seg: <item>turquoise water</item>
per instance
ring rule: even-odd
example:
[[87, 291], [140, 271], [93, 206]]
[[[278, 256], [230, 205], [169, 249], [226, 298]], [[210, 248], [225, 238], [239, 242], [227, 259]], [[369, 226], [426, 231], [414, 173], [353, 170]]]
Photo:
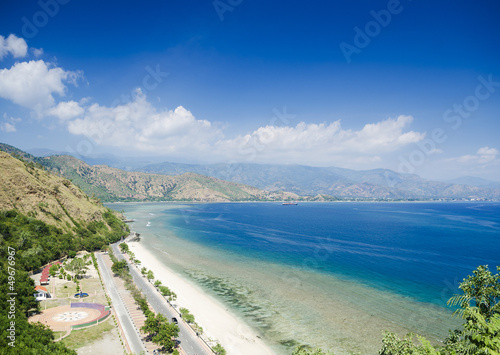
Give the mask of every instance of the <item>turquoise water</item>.
[[389, 330], [403, 333], [410, 331], [422, 333], [435, 340], [445, 338], [448, 329], [459, 324], [450, 315], [446, 302], [457, 289], [459, 282], [480, 264], [500, 265], [500, 203], [303, 203], [296, 206], [283, 206], [277, 203], [153, 204], [112, 204], [113, 209], [124, 210], [127, 217], [137, 219], [131, 228], [144, 235], [144, 245], [152, 250], [162, 262], [196, 282], [224, 303], [260, 332], [264, 339], [280, 353], [288, 353], [295, 344], [304, 343], [335, 349], [338, 354], [349, 350], [375, 354], [380, 345], [381, 330]]

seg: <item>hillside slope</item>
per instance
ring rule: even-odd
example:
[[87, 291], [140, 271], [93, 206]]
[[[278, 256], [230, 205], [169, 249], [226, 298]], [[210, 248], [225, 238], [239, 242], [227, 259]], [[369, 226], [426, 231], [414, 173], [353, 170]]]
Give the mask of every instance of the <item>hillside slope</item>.
[[204, 201], [209, 202], [261, 200], [272, 200], [297, 199], [296, 195], [284, 192], [267, 192], [251, 186], [226, 181], [193, 173], [187, 173], [177, 176], [171, 176], [138, 172], [129, 172], [103, 165], [91, 166], [80, 160], [71, 156], [49, 156], [39, 160], [46, 168], [63, 176], [70, 179], [84, 191], [104, 201], [133, 201], [141, 200], [176, 201]]
[[2, 151], [0, 151], [0, 201], [0, 210], [9, 210], [14, 209], [24, 214], [55, 226], [66, 232], [72, 232], [76, 229], [86, 226], [93, 222], [104, 224], [109, 231], [110, 219], [116, 220], [109, 214], [112, 213], [98, 201], [90, 198], [79, 188], [65, 178], [54, 175], [47, 171], [37, 168], [33, 162], [23, 162]]

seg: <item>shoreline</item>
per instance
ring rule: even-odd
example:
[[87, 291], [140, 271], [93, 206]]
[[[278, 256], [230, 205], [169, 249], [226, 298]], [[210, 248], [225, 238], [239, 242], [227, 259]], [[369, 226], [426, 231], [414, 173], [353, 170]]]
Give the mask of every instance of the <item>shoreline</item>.
[[[333, 277], [327, 274], [310, 271], [271, 262], [257, 261], [239, 255], [234, 259], [217, 249], [213, 250], [178, 237], [174, 233], [178, 231], [168, 226], [170, 221], [165, 210], [177, 208], [176, 204], [162, 203], [145, 208], [132, 208], [128, 214], [136, 220], [134, 226], [145, 238], [142, 242], [129, 244], [132, 251], [142, 249], [144, 256], [136, 255], [163, 283], [179, 295], [177, 308], [187, 307], [210, 337], [219, 340], [229, 353], [270, 353], [257, 350], [244, 351], [236, 343], [232, 352], [227, 345], [242, 335], [237, 332], [224, 342], [225, 332], [212, 331], [210, 325], [220, 317], [216, 312], [206, 318], [203, 314], [206, 308], [197, 309], [183, 300], [177, 286], [177, 280], [197, 289], [197, 293], [213, 300], [225, 311], [252, 330], [253, 337], [243, 333], [243, 338], [251, 343], [257, 339], [263, 342], [271, 353], [285, 354], [291, 352], [292, 346], [302, 344], [334, 350], [336, 354], [345, 354], [355, 351], [365, 354], [376, 354], [381, 347], [382, 329], [396, 332], [401, 336], [409, 332], [418, 332], [433, 342], [437, 342], [447, 335], [442, 331], [455, 328], [446, 309], [433, 304], [423, 303], [385, 289], [374, 288], [354, 280]], [[174, 276], [164, 279], [156, 270], [167, 269]], [[390, 304], [390, 307], [379, 307], [380, 302]], [[364, 334], [360, 338], [359, 327], [364, 328]], [[151, 227], [144, 227], [149, 220], [153, 221]], [[161, 267], [151, 265], [151, 259]]]
[[163, 264], [140, 242], [130, 242], [128, 244], [130, 249], [141, 262], [141, 267], [145, 267], [153, 271], [156, 279], [161, 281], [163, 285], [168, 286], [171, 290], [177, 294], [177, 299], [173, 304], [177, 305], [177, 309], [184, 307], [188, 309], [195, 317], [196, 322], [203, 328], [205, 335], [220, 342], [223, 347], [231, 354], [271, 354], [276, 354], [258, 335], [257, 332], [230, 311], [220, 302], [204, 292], [201, 288], [187, 280]]

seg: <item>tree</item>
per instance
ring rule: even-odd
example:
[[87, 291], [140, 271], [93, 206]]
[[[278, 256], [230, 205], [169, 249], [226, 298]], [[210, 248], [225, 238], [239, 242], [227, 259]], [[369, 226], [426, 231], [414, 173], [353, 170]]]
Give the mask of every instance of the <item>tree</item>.
[[493, 275], [487, 266], [480, 266], [474, 271], [472, 276], [468, 276], [459, 286], [459, 289], [463, 291], [464, 295], [454, 295], [448, 302], [449, 305], [458, 305], [461, 307], [454, 313], [463, 318], [468, 309], [474, 308], [479, 313], [487, 320], [495, 315], [500, 313], [500, 266], [497, 267], [498, 274]]
[[144, 277], [146, 275], [148, 271], [146, 267], [142, 267], [141, 269], [141, 273]]
[[55, 264], [57, 265], [52, 265], [49, 270], [50, 275], [54, 278], [57, 273], [59, 269], [59, 265]]
[[162, 284], [160, 280], [156, 280], [154, 284], [155, 287], [159, 288]]
[[422, 345], [415, 345], [412, 340], [413, 336], [408, 334], [404, 339], [399, 339], [394, 333], [387, 333], [383, 340], [383, 347], [378, 354], [385, 355], [414, 354], [430, 355], [434, 354], [451, 355], [474, 355], [478, 354], [485, 355], [500, 355], [500, 267], [497, 267], [497, 274], [493, 275], [487, 266], [480, 266], [458, 286], [464, 293], [460, 295], [455, 295], [448, 300], [448, 305], [461, 307], [453, 313], [465, 320], [462, 329], [453, 330], [444, 343], [444, 347], [435, 350], [425, 338], [417, 336]]
[[190, 312], [187, 308], [180, 308], [181, 315], [184, 320], [188, 323], [194, 323], [195, 321], [195, 317]]
[[169, 323], [167, 319], [161, 314], [155, 315], [153, 312], [149, 313], [144, 325], [141, 330], [148, 334], [151, 338], [153, 342], [163, 347], [166, 351], [171, 352], [175, 346], [174, 338], [178, 336], [179, 330], [178, 326], [173, 323]]
[[120, 250], [121, 248], [122, 253], [127, 253], [129, 252], [129, 248], [127, 244], [123, 242], [124, 243], [119, 244]]
[[88, 268], [82, 258], [75, 258], [67, 265], [66, 269], [74, 273], [76, 278], [78, 279], [80, 275], [81, 275], [85, 274]]
[[115, 275], [122, 275], [123, 272], [127, 272], [128, 270], [128, 266], [126, 261], [124, 260], [116, 262], [115, 261], [112, 265], [111, 269]]
[[213, 350], [215, 354], [220, 355], [226, 355], [226, 351], [223, 346], [219, 343], [218, 343], [211, 349]]
[[[431, 346], [430, 342], [423, 337], [417, 336], [418, 340], [420, 341], [421, 345], [414, 344], [413, 339], [413, 334], [408, 334], [405, 338], [401, 339], [394, 333], [387, 332], [382, 340], [383, 346], [379, 353], [381, 355], [437, 355], [440, 353]], [[296, 355], [303, 355], [301, 353], [293, 354]], [[317, 354], [315, 353], [309, 353], [312, 354]]]
[[160, 325], [161, 324], [167, 321], [167, 319], [161, 314], [157, 314], [156, 316], [153, 312], [149, 312], [145, 321], [145, 323], [143, 327], [141, 327], [141, 331], [145, 332], [146, 333], [154, 335], [155, 334], [159, 331]]
[[159, 330], [157, 334], [153, 336], [152, 341], [158, 345], [163, 347], [167, 352], [172, 352], [176, 344], [175, 341], [175, 337], [178, 337], [179, 329], [177, 325], [173, 323], [163, 322], [165, 323], [160, 324]]
[[459, 288], [463, 291], [463, 295], [454, 295], [447, 303], [453, 306], [458, 305], [460, 308], [453, 313], [465, 320], [463, 331], [454, 331], [446, 341], [446, 345], [445, 349], [459, 349], [465, 354], [500, 354], [500, 267], [497, 266], [497, 274], [492, 274], [487, 265], [480, 266], [460, 284]]
[[158, 287], [160, 292], [163, 296], [168, 297], [169, 301], [175, 300], [176, 298], [176, 294], [173, 292], [166, 286], [161, 285], [161, 286]]
[[150, 269], [147, 273], [147, 278], [151, 283], [151, 279], [152, 281], [154, 278], [153, 270], [152, 272]]
[[298, 345], [300, 346], [296, 346], [292, 354], [293, 355], [333, 355], [333, 353], [331, 352], [324, 352], [322, 349], [318, 348], [313, 349], [313, 348], [308, 345]]

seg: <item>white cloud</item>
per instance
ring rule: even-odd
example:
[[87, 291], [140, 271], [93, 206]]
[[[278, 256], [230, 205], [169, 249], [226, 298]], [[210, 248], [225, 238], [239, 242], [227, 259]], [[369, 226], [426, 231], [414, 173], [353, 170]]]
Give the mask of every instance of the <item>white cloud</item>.
[[36, 48], [30, 48], [30, 49], [34, 56], [38, 58], [39, 57], [44, 54], [43, 48], [38, 49]]
[[440, 169], [444, 169], [454, 173], [454, 176], [480, 176], [494, 180], [498, 180], [500, 165], [499, 151], [495, 148], [491, 148], [486, 146], [478, 149], [475, 154], [469, 154], [457, 157], [442, 160], [438, 162]]
[[15, 125], [7, 122], [4, 122], [0, 124], [0, 130], [6, 132], [10, 133], [11, 132], [16, 132], [16, 128]]
[[477, 151], [477, 154], [481, 156], [490, 156], [494, 157], [499, 154], [499, 152], [498, 150], [494, 148], [490, 148], [486, 146], [481, 148]]
[[361, 130], [357, 131], [342, 128], [340, 120], [332, 123], [308, 124], [301, 122], [294, 127], [286, 126], [282, 127], [270, 126], [262, 127], [252, 133], [229, 140], [218, 142], [217, 147], [220, 151], [232, 152], [232, 159], [249, 161], [312, 164], [317, 165], [332, 165], [339, 164], [343, 166], [364, 162], [373, 163], [383, 161], [380, 155], [393, 152], [406, 145], [417, 142], [423, 139], [425, 135], [414, 131], [404, 132], [405, 128], [413, 121], [411, 116], [400, 116], [396, 119], [389, 119], [375, 123], [365, 125]]
[[158, 111], [148, 102], [141, 91], [137, 89], [136, 96], [132, 102], [114, 107], [108, 107], [94, 104], [87, 108], [83, 117], [68, 122], [68, 129], [70, 133], [87, 136], [98, 144], [127, 148], [134, 148], [146, 152], [169, 154], [210, 154], [210, 148], [215, 140], [222, 137], [222, 133], [208, 121], [195, 119], [191, 112], [180, 106], [174, 110]]
[[499, 153], [498, 149], [487, 147], [482, 147], [477, 150], [476, 154], [469, 154], [460, 156], [460, 157], [447, 159], [448, 161], [456, 164], [458, 163], [463, 169], [468, 169], [470, 173], [473, 173], [482, 170], [495, 167], [500, 167], [500, 159], [497, 157]]
[[58, 67], [52, 67], [42, 60], [33, 61], [17, 63], [9, 69], [4, 69], [0, 70], [0, 97], [10, 100], [17, 104], [35, 110], [39, 115], [46, 110], [54, 106], [55, 100], [53, 95], [57, 94], [64, 97], [66, 88], [65, 82], [75, 83], [77, 78], [81, 75], [79, 72], [66, 71]]
[[206, 120], [198, 119], [188, 110], [181, 106], [173, 110], [159, 111], [150, 104], [139, 89], [136, 96], [132, 102], [114, 107], [108, 107], [94, 104], [86, 108], [83, 116], [67, 122], [69, 131], [73, 134], [89, 136], [96, 144], [132, 149], [174, 157], [192, 159], [204, 159], [212, 161], [243, 161], [293, 163], [325, 165], [341, 164], [347, 161], [358, 163], [365, 162], [375, 164], [383, 160], [381, 155], [395, 151], [404, 146], [422, 140], [425, 135], [415, 131], [406, 131], [413, 119], [409, 115], [365, 125], [360, 131], [342, 129], [340, 120], [330, 123], [299, 123], [295, 126], [276, 126], [270, 125], [259, 128], [251, 133], [230, 138], [225, 137], [222, 129]]
[[14, 58], [17, 58], [26, 56], [28, 48], [26, 41], [22, 38], [20, 38], [13, 34], [11, 34], [6, 38], [0, 35], [0, 60], [4, 58], [8, 53], [12, 54]]
[[493, 148], [485, 147], [479, 148], [476, 154], [470, 154], [461, 156], [457, 158], [452, 158], [448, 160], [464, 164], [475, 165], [483, 165], [498, 162], [497, 156], [499, 153], [498, 149]]
[[5, 112], [3, 115], [4, 122], [0, 122], [0, 131], [1, 131], [9, 133], [16, 132], [17, 130], [15, 125], [16, 123], [21, 121], [21, 119], [19, 118], [9, 117]]
[[82, 115], [85, 111], [83, 107], [80, 106], [80, 104], [74, 101], [69, 101], [67, 102], [61, 102], [56, 106], [47, 110], [47, 114], [57, 117], [61, 120], [67, 120], [75, 118]]

